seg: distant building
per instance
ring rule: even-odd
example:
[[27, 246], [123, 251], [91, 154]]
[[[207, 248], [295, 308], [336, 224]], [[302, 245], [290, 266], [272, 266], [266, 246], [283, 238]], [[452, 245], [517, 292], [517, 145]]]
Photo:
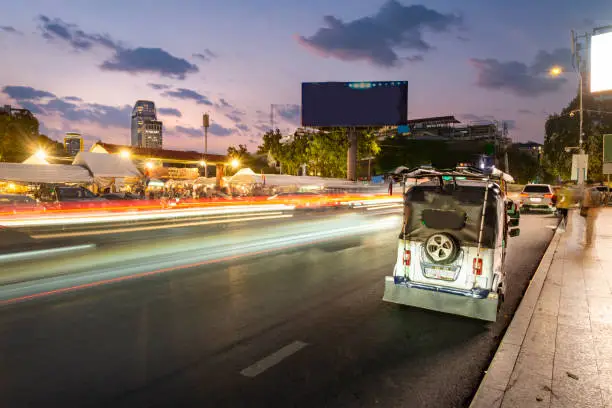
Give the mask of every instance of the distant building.
[[400, 134], [411, 139], [420, 140], [453, 141], [494, 141], [502, 145], [510, 145], [507, 126], [505, 123], [497, 123], [493, 121], [479, 121], [462, 123], [450, 114], [449, 116], [443, 116], [415, 119], [409, 120], [406, 125], [402, 127], [392, 126], [382, 128], [378, 133], [379, 139]]
[[83, 139], [80, 133], [69, 132], [65, 134], [64, 141], [64, 148], [70, 156], [75, 157], [78, 153], [84, 151], [84, 146]]
[[535, 158], [539, 159], [542, 153], [543, 145], [536, 142], [530, 141], [525, 143], [517, 143], [513, 144], [513, 147], [522, 152], [529, 154]]
[[27, 109], [14, 108], [10, 105], [3, 105], [5, 106], [0, 106], [0, 115], [7, 115], [12, 117], [17, 115], [21, 115], [23, 116], [27, 115], [29, 116], [33, 116], [31, 112]]
[[157, 120], [156, 109], [153, 101], [138, 100], [133, 109], [131, 117], [131, 147], [141, 147], [146, 148], [161, 149], [163, 145], [163, 126], [162, 122]]

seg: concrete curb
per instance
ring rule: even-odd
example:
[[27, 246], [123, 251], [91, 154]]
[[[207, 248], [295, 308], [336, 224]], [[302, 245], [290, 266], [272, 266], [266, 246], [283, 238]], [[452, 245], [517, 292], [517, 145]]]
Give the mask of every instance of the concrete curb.
[[469, 407], [474, 408], [495, 408], [500, 407], [527, 331], [533, 315], [543, 286], [561, 238], [561, 233], [557, 229], [542, 259], [531, 280], [523, 298], [493, 358]]

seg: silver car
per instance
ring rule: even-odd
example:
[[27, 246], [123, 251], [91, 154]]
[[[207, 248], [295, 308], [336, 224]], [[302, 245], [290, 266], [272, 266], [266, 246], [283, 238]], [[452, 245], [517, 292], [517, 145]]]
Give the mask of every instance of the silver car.
[[552, 186], [547, 184], [530, 184], [525, 186], [520, 196], [520, 204], [519, 204], [521, 211], [537, 210], [541, 210], [553, 213], [555, 210], [555, 203], [556, 197]]

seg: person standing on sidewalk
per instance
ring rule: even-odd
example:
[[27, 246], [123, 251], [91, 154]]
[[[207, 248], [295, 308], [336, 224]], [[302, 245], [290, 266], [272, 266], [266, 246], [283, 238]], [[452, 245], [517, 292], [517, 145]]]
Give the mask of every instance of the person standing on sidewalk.
[[597, 217], [600, 203], [599, 202], [599, 196], [591, 181], [587, 181], [583, 194], [580, 211], [580, 215], [585, 218], [586, 223], [585, 236], [585, 241], [587, 246], [591, 246], [594, 232], [595, 224]]

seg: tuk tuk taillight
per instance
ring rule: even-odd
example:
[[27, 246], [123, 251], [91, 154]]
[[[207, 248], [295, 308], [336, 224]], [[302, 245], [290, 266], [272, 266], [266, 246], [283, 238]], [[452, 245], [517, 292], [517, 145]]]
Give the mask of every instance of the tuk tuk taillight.
[[403, 261], [405, 266], [410, 266], [411, 262], [411, 251], [409, 250], [405, 250], [404, 253]]
[[482, 274], [483, 260], [480, 258], [474, 258], [473, 261], [473, 274], [476, 275], [480, 275]]

